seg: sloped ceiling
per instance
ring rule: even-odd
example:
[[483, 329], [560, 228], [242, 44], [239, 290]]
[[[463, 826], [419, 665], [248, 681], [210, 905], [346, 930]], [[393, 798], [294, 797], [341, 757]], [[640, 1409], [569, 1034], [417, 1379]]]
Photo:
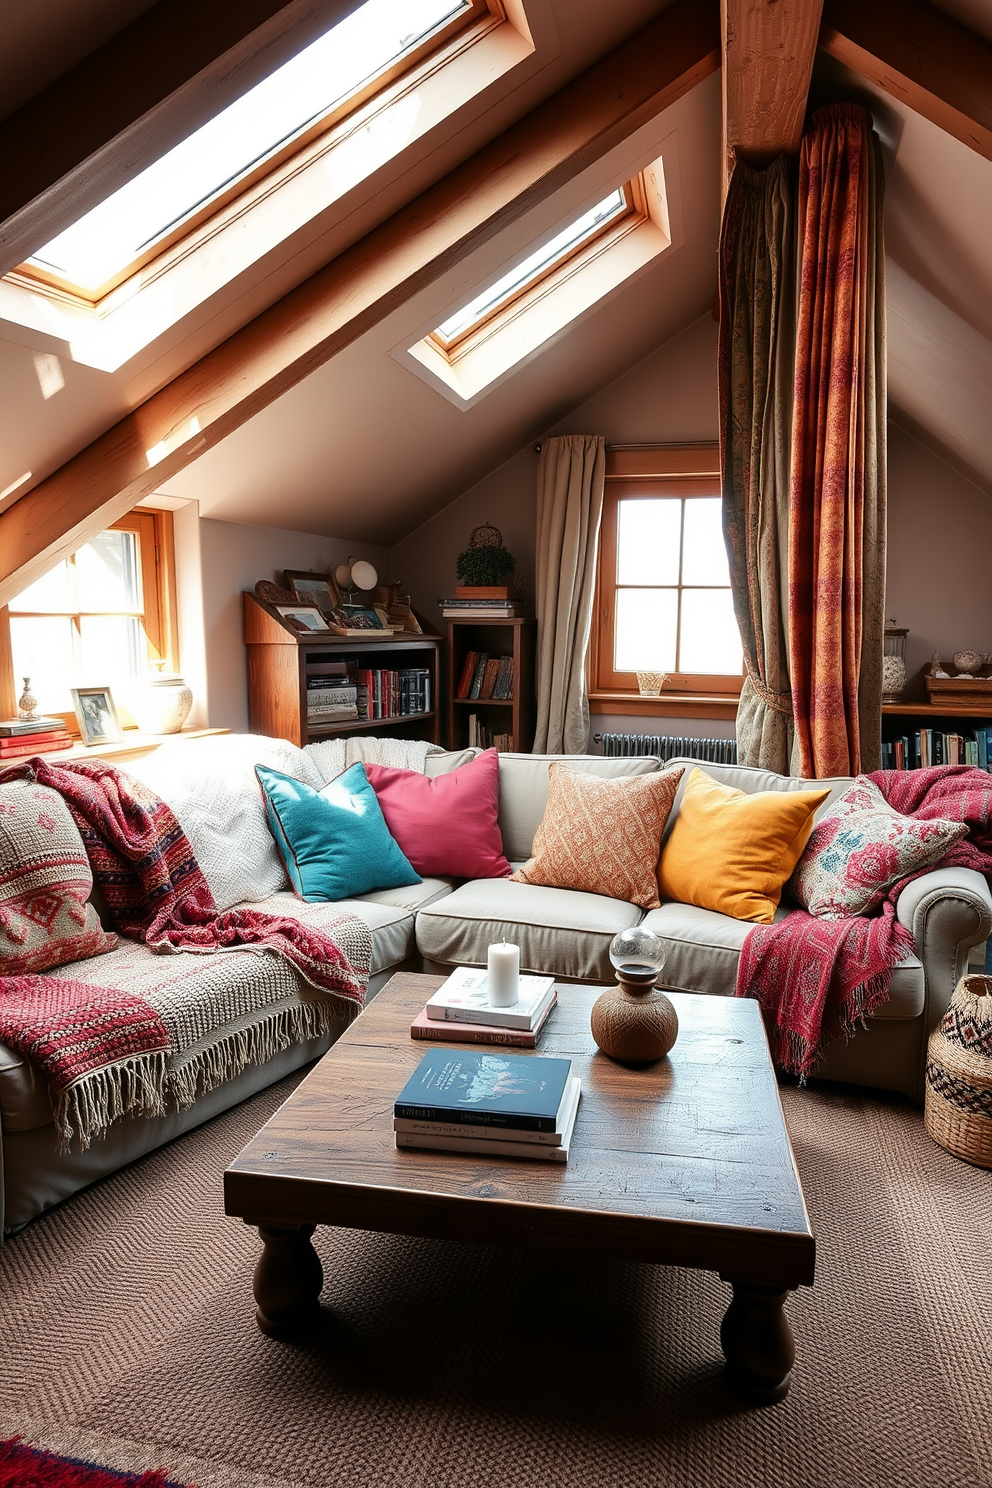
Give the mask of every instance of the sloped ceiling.
[[[654, 128], [558, 194], [402, 309], [162, 487], [166, 493], [199, 500], [204, 515], [383, 543], [396, 542], [527, 441], [705, 312], [714, 300], [718, 232], [720, 79], [712, 76], [654, 122]], [[871, 107], [886, 149], [890, 403], [893, 414], [944, 458], [992, 494], [992, 450], [988, 414], [992, 398], [992, 164], [821, 54], [817, 61], [812, 102], [856, 98]], [[441, 316], [531, 242], [583, 207], [600, 184], [613, 184], [651, 157], [650, 148], [676, 130], [681, 174], [675, 206], [681, 243], [566, 329], [472, 409], [461, 412], [392, 359], [389, 352]], [[300, 255], [278, 273], [244, 287], [202, 320], [185, 324], [148, 358], [108, 375], [61, 358], [66, 387], [47, 401], [40, 392], [36, 357], [65, 349], [45, 334], [0, 326], [0, 392], [5, 424], [0, 487], [23, 470], [48, 473], [316, 266]], [[471, 123], [464, 138], [418, 169], [444, 171], [666, 7], [655, 0], [538, 0], [553, 20], [561, 41], [561, 55]], [[45, 53], [43, 20], [66, 12], [66, 0], [7, 0], [4, 64], [18, 104], [143, 10], [140, 0], [93, 0], [86, 7], [89, 29], [66, 30], [64, 52]], [[992, 38], [992, 0], [944, 0], [943, 10]], [[361, 232], [395, 208], [385, 198], [369, 202]]]
[[97, 49], [153, 4], [155, 0], [34, 0], [30, 3], [2, 0], [2, 44], [0, 48], [0, 119], [5, 118]]

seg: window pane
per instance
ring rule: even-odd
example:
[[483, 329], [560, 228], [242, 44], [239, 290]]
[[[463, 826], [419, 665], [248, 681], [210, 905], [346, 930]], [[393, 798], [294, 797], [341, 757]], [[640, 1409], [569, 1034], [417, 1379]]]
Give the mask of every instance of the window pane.
[[616, 598], [615, 671], [630, 671], [644, 669], [675, 670], [677, 612], [677, 591], [673, 589], [618, 589]]
[[[145, 674], [148, 668], [146, 643], [141, 622], [134, 618], [107, 616], [82, 617], [80, 623], [82, 642], [78, 685], [95, 686], [107, 684], [116, 689], [126, 689], [134, 679]], [[114, 703], [122, 701], [119, 695]]]
[[105, 531], [77, 551], [75, 557], [80, 610], [133, 610], [141, 608], [140, 575], [138, 557], [138, 538], [133, 532]]
[[737, 674], [742, 670], [743, 654], [729, 590], [703, 590], [683, 589], [682, 606], [680, 671], [693, 673]]
[[436, 333], [444, 342], [449, 342], [487, 315], [573, 250], [583, 240], [596, 236], [603, 227], [626, 209], [626, 200], [622, 188], [617, 188], [599, 204], [572, 223], [559, 234], [480, 294], [462, 309], [436, 328]]
[[63, 561], [19, 594], [10, 604], [11, 611], [26, 611], [75, 610], [71, 596], [69, 567], [67, 562]]
[[367, 0], [352, 13], [37, 251], [30, 261], [57, 270], [82, 288], [95, 290], [183, 220], [324, 113], [342, 101], [413, 48], [441, 24], [467, 9], [467, 0]]
[[682, 583], [688, 585], [727, 585], [730, 581], [726, 550], [722, 527], [722, 503], [720, 497], [687, 499], [685, 505]]
[[619, 584], [673, 585], [679, 582], [679, 546], [682, 500], [673, 498], [621, 500], [618, 504], [617, 578]]
[[31, 678], [31, 689], [43, 713], [71, 712], [73, 707], [70, 689], [73, 684], [73, 629], [71, 620], [63, 617], [23, 618], [11, 616], [10, 629], [16, 696], [20, 696], [25, 675]]

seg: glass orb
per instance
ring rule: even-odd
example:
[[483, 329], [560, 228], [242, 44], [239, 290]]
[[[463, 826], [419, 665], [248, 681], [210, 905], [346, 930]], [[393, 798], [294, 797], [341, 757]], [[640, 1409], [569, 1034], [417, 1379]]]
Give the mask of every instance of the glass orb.
[[667, 952], [664, 942], [652, 932], [642, 927], [631, 927], [618, 933], [611, 943], [609, 951], [611, 963], [618, 972], [640, 977], [658, 973], [665, 963]]

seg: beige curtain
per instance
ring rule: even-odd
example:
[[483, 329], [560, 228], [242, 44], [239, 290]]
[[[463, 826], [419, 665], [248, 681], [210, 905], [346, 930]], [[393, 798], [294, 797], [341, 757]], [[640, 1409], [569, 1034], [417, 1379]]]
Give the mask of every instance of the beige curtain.
[[602, 436], [568, 435], [545, 440], [538, 467], [536, 577], [537, 634], [537, 724], [533, 752], [586, 753], [589, 719], [585, 670], [596, 576], [596, 566], [605, 482], [605, 440]]

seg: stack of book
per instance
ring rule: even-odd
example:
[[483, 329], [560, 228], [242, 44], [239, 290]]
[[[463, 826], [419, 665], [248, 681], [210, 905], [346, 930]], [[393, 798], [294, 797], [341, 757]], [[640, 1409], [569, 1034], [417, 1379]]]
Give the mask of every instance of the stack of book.
[[0, 760], [10, 759], [69, 749], [74, 742], [61, 718], [42, 717], [34, 720], [11, 719], [0, 722]]
[[307, 696], [307, 717], [310, 724], [326, 724], [345, 721], [358, 718], [357, 691], [353, 680], [349, 678], [346, 662], [308, 663], [306, 680]]
[[514, 661], [512, 656], [492, 657], [487, 653], [469, 651], [465, 659], [456, 691], [456, 697], [484, 700], [511, 700], [513, 696]]
[[571, 1060], [540, 1056], [437, 1049], [426, 1054], [394, 1103], [394, 1130], [396, 1147], [562, 1162], [567, 1162], [581, 1091], [580, 1080], [571, 1074]]
[[523, 607], [521, 603], [513, 600], [493, 599], [450, 598], [437, 600], [445, 618], [476, 620], [494, 618], [513, 618], [523, 614]]
[[521, 976], [519, 1001], [511, 1007], [491, 1007], [488, 1002], [486, 969], [459, 968], [449, 976], [411, 1025], [411, 1036], [416, 1039], [455, 1042], [490, 1043], [534, 1048], [557, 999], [553, 976]]

